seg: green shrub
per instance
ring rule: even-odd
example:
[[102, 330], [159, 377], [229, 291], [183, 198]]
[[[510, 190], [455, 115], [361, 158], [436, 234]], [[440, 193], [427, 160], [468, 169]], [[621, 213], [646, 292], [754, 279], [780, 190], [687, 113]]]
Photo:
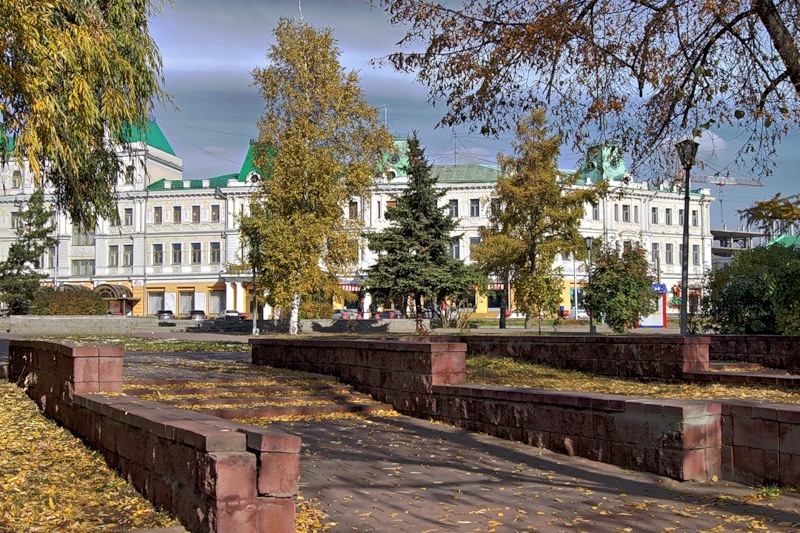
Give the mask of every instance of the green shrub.
[[31, 314], [44, 315], [103, 315], [107, 313], [107, 307], [105, 301], [95, 292], [88, 290], [59, 292], [47, 287], [39, 290], [35, 298]]
[[799, 334], [800, 324], [800, 250], [779, 245], [773, 245], [740, 252], [735, 255], [731, 263], [712, 272], [706, 284], [706, 295], [703, 299], [701, 317], [710, 329], [723, 333], [740, 334]]

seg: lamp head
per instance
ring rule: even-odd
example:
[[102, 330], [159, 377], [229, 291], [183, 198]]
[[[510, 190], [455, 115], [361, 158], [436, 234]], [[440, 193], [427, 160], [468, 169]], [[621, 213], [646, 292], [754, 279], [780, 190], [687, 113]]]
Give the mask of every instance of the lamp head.
[[680, 158], [681, 163], [686, 170], [690, 169], [696, 162], [695, 160], [699, 144], [693, 140], [687, 139], [676, 144], [676, 149]]
[[588, 236], [584, 238], [585, 244], [587, 250], [591, 250], [594, 238], [590, 236]]

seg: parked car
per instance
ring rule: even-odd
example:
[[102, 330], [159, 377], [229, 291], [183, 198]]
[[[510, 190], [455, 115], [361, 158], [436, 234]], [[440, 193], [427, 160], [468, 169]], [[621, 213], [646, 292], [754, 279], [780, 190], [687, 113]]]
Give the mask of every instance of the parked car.
[[239, 311], [238, 311], [234, 309], [229, 309], [222, 311], [219, 316], [222, 317], [230, 317], [241, 318]]
[[380, 319], [396, 319], [403, 318], [403, 314], [400, 310], [392, 309], [385, 309], [380, 312]]
[[174, 320], [175, 318], [173, 311], [169, 310], [159, 310], [157, 313], [157, 318], [160, 320]]
[[207, 319], [207, 316], [205, 312], [201, 310], [192, 310], [188, 313], [187, 317], [188, 319], [198, 321], [202, 321]]
[[332, 320], [346, 319], [344, 320], [353, 319], [357, 319], [358, 311], [354, 309], [339, 309], [334, 311], [332, 315]]

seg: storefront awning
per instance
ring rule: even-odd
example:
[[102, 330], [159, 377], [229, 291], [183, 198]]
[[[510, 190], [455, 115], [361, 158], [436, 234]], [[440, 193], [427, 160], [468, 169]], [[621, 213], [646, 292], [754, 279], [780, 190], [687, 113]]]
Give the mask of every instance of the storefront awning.
[[133, 295], [131, 290], [126, 286], [114, 284], [101, 284], [94, 289], [104, 300], [131, 300]]

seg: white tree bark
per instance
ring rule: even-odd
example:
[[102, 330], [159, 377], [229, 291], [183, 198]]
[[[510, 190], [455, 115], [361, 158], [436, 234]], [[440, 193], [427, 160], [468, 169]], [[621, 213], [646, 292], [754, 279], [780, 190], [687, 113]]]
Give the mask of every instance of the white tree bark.
[[294, 293], [292, 301], [290, 314], [289, 333], [290, 335], [294, 335], [298, 334], [299, 330], [299, 317], [300, 295], [299, 293]]

